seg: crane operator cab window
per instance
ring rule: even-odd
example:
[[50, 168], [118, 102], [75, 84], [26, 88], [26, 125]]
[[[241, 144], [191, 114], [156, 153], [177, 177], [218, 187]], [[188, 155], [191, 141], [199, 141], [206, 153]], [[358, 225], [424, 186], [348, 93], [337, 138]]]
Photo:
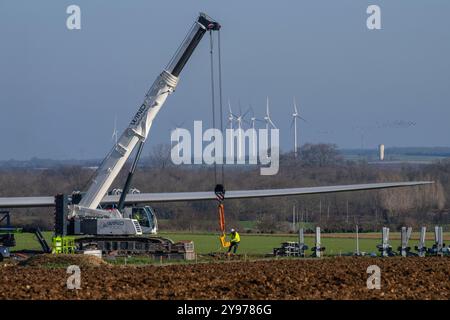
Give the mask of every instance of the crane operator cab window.
[[142, 227], [149, 227], [149, 220], [145, 211], [145, 208], [139, 207], [137, 208], [133, 208], [132, 213], [132, 217], [130, 218], [137, 220]]
[[143, 228], [144, 233], [155, 233], [156, 231], [156, 217], [153, 211], [149, 206], [144, 206], [146, 207], [136, 207], [132, 208], [132, 211], [131, 218], [137, 220], [142, 228]]

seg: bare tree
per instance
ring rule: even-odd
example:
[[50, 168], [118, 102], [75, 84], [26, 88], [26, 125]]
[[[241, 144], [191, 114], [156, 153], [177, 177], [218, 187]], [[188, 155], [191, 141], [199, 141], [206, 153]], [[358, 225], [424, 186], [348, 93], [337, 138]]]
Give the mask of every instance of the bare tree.
[[336, 164], [342, 160], [335, 144], [305, 144], [301, 149], [302, 161], [304, 165], [309, 166], [317, 166], [321, 167], [328, 166]]
[[155, 167], [160, 169], [164, 169], [172, 165], [171, 158], [171, 150], [170, 145], [164, 144], [158, 144], [152, 148], [152, 150], [150, 154], [150, 159], [149, 159], [151, 167]]

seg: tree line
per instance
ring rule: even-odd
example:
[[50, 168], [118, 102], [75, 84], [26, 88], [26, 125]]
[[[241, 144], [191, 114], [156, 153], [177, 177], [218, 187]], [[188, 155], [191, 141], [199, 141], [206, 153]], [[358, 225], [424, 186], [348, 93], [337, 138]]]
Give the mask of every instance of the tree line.
[[[281, 153], [279, 174], [272, 176], [261, 176], [258, 166], [225, 166], [225, 186], [226, 190], [281, 188], [395, 181], [430, 180], [436, 181], [433, 185], [419, 187], [369, 191], [345, 192], [317, 195], [253, 199], [243, 199], [225, 200], [226, 223], [244, 232], [289, 232], [295, 230], [294, 220], [311, 229], [317, 224], [327, 231], [353, 231], [356, 223], [364, 231], [375, 231], [386, 225], [396, 230], [403, 226], [418, 227], [422, 225], [450, 224], [450, 196], [450, 160], [443, 160], [427, 165], [391, 165], [383, 166], [371, 165], [363, 161], [345, 161], [333, 144], [306, 144], [299, 149], [297, 157], [292, 153]], [[214, 190], [214, 167], [204, 165], [176, 166], [170, 162], [170, 146], [160, 145], [154, 148], [149, 157], [142, 160], [133, 180], [133, 186], [143, 192], [173, 192]], [[65, 165], [58, 167], [38, 170], [29, 168], [0, 168], [0, 196], [44, 196], [86, 190], [95, 172], [92, 168]], [[218, 231], [217, 205], [213, 200], [151, 204], [157, 213], [160, 230]], [[12, 211], [13, 223], [24, 226], [37, 226], [47, 230], [53, 230], [53, 208], [31, 208]], [[122, 188], [127, 174], [126, 169], [119, 174], [112, 188]]]

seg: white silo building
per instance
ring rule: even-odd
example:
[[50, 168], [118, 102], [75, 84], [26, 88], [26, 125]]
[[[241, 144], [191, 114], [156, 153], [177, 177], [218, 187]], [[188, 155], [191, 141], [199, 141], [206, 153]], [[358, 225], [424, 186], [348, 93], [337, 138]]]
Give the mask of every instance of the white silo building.
[[385, 154], [385, 148], [384, 144], [380, 144], [379, 147], [379, 160], [382, 161], [384, 160]]

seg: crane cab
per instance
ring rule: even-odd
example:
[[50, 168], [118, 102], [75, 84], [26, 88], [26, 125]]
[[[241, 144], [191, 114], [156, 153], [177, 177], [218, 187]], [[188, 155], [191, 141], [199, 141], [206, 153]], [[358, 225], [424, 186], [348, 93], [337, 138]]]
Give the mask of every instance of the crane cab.
[[156, 234], [158, 230], [157, 220], [156, 215], [153, 209], [149, 206], [145, 206], [141, 207], [125, 207], [123, 213], [124, 218], [134, 219], [138, 221], [142, 229], [143, 234]]

